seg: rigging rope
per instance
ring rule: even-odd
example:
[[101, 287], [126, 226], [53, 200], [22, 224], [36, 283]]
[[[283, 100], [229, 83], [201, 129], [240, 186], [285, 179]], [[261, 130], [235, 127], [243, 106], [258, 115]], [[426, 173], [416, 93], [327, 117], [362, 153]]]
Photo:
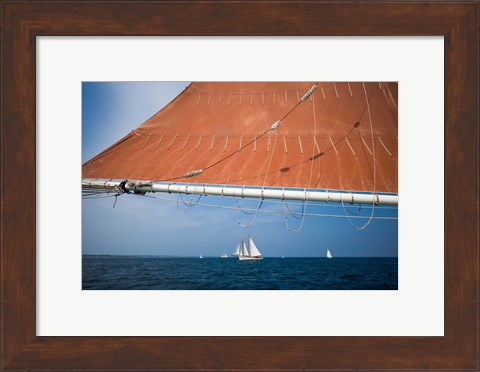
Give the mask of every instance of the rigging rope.
[[263, 189], [264, 191], [266, 181], [269, 171], [275, 150], [278, 136], [278, 125], [275, 130], [275, 135], [274, 142], [272, 150], [270, 154], [269, 160], [265, 174], [263, 182], [262, 191], [262, 196], [260, 201], [253, 218], [249, 224], [243, 224], [239, 219], [239, 224], [243, 227], [248, 227], [252, 226], [256, 219], [258, 212], [261, 208], [263, 204], [264, 199], [263, 196]]
[[[305, 213], [305, 216], [320, 217], [349, 218], [344, 214], [338, 215], [334, 214], [312, 213]], [[197, 205], [206, 207], [210, 207], [220, 209], [237, 210], [236, 207], [211, 204], [203, 203], [198, 203]], [[164, 198], [158, 196], [150, 195], [135, 195], [141, 197], [145, 197], [176, 203], [176, 200], [172, 199]], [[273, 210], [261, 209], [257, 212], [261, 213], [282, 214], [286, 214], [286, 211], [277, 210]], [[382, 220], [398, 220], [398, 217], [380, 216], [374, 216], [373, 219]], [[369, 219], [371, 216], [350, 216], [350, 218], [357, 219]], [[252, 211], [256, 212], [256, 209], [245, 209]]]
[[[253, 214], [253, 212], [251, 212], [251, 213], [244, 210], [242, 208], [238, 203], [236, 196], [233, 196], [234, 201], [238, 209], [243, 213], [249, 215]], [[246, 186], [242, 186], [242, 198], [244, 198], [243, 193], [244, 187]]]
[[178, 193], [183, 204], [189, 208], [190, 208], [198, 204], [203, 195], [201, 194], [200, 194], [195, 202], [193, 202], [193, 195], [189, 203], [185, 202], [183, 198], [182, 193]]
[[[315, 97], [314, 92], [316, 88], [318, 83], [317, 83], [305, 94], [299, 102], [304, 102], [311, 94], [312, 98], [313, 124], [313, 143], [316, 144], [316, 122]], [[306, 208], [306, 202], [307, 196], [306, 194], [307, 192], [305, 188], [305, 196], [302, 207], [301, 222], [298, 228], [294, 229], [291, 228], [288, 223], [288, 216], [285, 216], [285, 225], [288, 231], [293, 232], [299, 232], [303, 227]], [[312, 145], [312, 154], [308, 187], [309, 190], [311, 186], [311, 182], [313, 174], [313, 166], [315, 154], [315, 147], [316, 146]], [[285, 200], [283, 199], [286, 207], [288, 208]], [[293, 213], [292, 215], [297, 218]]]
[[[311, 95], [312, 95], [316, 88], [318, 83], [316, 83], [305, 93], [301, 100], [298, 101], [291, 110], [286, 113], [281, 119], [276, 121], [268, 130], [258, 137], [258, 139], [262, 137], [271, 131], [275, 131], [275, 135], [274, 142], [272, 150], [270, 154], [268, 165], [266, 170], [263, 182], [262, 191], [262, 197], [252, 219], [249, 224], [244, 224], [239, 219], [239, 224], [243, 227], [248, 227], [252, 226], [256, 219], [258, 212], [261, 208], [264, 200], [263, 196], [263, 192], [275, 150], [277, 141], [279, 128], [283, 120], [289, 116], [293, 111]], [[203, 169], [206, 170], [216, 165], [242, 150], [244, 148], [257, 141], [257, 137], [255, 137], [254, 140], [248, 143], [243, 147], [241, 147], [235, 152]], [[287, 228], [291, 231], [300, 231], [303, 225], [303, 218], [299, 230], [292, 230], [288, 225], [288, 219], [286, 216], [286, 224]], [[305, 210], [305, 204], [303, 208], [303, 214]], [[311, 179], [311, 173], [310, 175], [310, 181]], [[313, 161], [312, 164], [313, 167]]]
[[372, 149], [373, 163], [373, 197], [371, 214], [367, 222], [362, 226], [358, 226], [353, 223], [351, 219], [353, 217], [348, 214], [345, 208], [343, 197], [341, 200], [342, 207], [347, 218], [352, 227], [353, 227], [357, 230], [362, 230], [366, 228], [370, 224], [374, 218], [375, 207], [377, 199], [376, 188], [376, 158], [374, 138], [373, 131], [373, 126], [370, 109], [369, 100], [375, 89], [375, 85], [373, 86], [372, 91], [369, 98], [364, 83], [362, 83], [364, 91], [366, 102], [366, 106], [368, 111], [370, 127], [371, 131]]

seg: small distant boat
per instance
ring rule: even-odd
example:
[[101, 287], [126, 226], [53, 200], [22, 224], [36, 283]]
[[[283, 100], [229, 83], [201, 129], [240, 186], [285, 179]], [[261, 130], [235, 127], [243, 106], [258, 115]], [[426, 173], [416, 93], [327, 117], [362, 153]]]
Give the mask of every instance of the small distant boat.
[[227, 255], [225, 252], [219, 257], [225, 259], [229, 257]]
[[201, 259], [205, 258], [201, 255], [198, 257]]
[[251, 237], [249, 237], [247, 241], [248, 247], [243, 240], [239, 243], [232, 254], [232, 256], [237, 257], [241, 261], [245, 261], [262, 260], [263, 256], [256, 246]]
[[327, 249], [327, 257], [328, 259], [332, 259], [333, 257], [330, 251], [330, 250]]

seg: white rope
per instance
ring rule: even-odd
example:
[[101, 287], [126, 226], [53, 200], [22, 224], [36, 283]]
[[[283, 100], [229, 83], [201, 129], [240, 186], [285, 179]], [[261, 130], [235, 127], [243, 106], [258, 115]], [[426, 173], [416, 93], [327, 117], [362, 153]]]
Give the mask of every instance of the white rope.
[[370, 125], [371, 132], [372, 146], [372, 151], [371, 153], [373, 157], [373, 194], [374, 196], [372, 204], [371, 214], [367, 222], [362, 226], [356, 226], [350, 218], [354, 216], [349, 216], [347, 212], [342, 198], [341, 202], [345, 215], [352, 226], [357, 230], [362, 230], [366, 228], [370, 224], [374, 218], [375, 207], [377, 199], [376, 188], [376, 163], [375, 148], [373, 132], [373, 126], [370, 109], [368, 97], [364, 83], [362, 82], [363, 87], [365, 96]]
[[[189, 208], [190, 208], [198, 204], [203, 195], [201, 194], [200, 194], [195, 202], [193, 202], [193, 195], [189, 203], [185, 202], [181, 193], [178, 193], [183, 204]], [[196, 185], [194, 188], [194, 192], [196, 189]], [[187, 185], [187, 190], [185, 191], [188, 191], [188, 187]]]
[[[250, 223], [245, 224], [240, 221], [240, 217], [237, 222], [243, 227], [248, 227], [252, 226], [256, 219], [257, 215], [261, 208], [263, 204], [264, 200], [263, 195], [263, 191], [265, 187], [266, 180], [268, 175], [276, 145], [277, 140], [278, 136], [278, 127], [277, 125], [277, 130], [275, 130], [275, 135], [273, 147], [271, 152], [270, 155], [268, 163], [263, 182], [262, 191], [262, 197], [254, 213], [254, 215]], [[238, 204], [235, 198], [235, 202]]]
[[300, 136], [298, 136], [298, 140], [300, 148], [300, 151], [302, 155], [303, 153], [303, 149], [301, 141]]
[[253, 214], [253, 216], [252, 220], [248, 223], [244, 224], [239, 218], [238, 224], [239, 222], [239, 225], [245, 228], [249, 227], [253, 225], [260, 210], [263, 204], [264, 199], [261, 199], [256, 209], [251, 213], [246, 213], [249, 214]]
[[194, 203], [193, 198], [192, 196], [192, 198], [189, 202], [185, 202], [183, 198], [181, 192], [180, 194], [180, 198], [183, 204], [189, 208], [190, 208], [198, 204], [203, 195], [199, 195], [196, 201]]
[[263, 195], [263, 191], [265, 187], [266, 180], [268, 175], [271, 164], [271, 163], [275, 149], [278, 136], [278, 128], [275, 132], [275, 135], [274, 142], [272, 150], [270, 154], [269, 160], [265, 174], [263, 182], [262, 191], [262, 197], [254, 213], [254, 215], [250, 223], [245, 224], [240, 221], [240, 219], [239, 218], [238, 222], [242, 227], [248, 227], [252, 226], [256, 219], [257, 215], [261, 208], [263, 204], [264, 200]]
[[144, 149], [145, 146], [152, 136], [152, 133], [150, 133], [148, 137], [142, 146], [141, 149]]
[[[286, 201], [287, 200], [282, 199], [284, 203], [284, 205], [292, 216], [299, 220], [302, 218], [303, 214], [300, 214], [300, 216], [298, 216], [291, 210]], [[303, 211], [306, 204], [306, 203], [302, 201], [301, 203], [296, 203], [302, 205], [302, 209]]]
[[331, 144], [334, 150], [337, 155], [339, 154], [335, 146], [334, 142], [333, 142], [331, 137], [329, 136], [328, 135]]
[[[238, 203], [237, 198], [234, 196], [233, 198], [235, 203], [239, 210], [240, 211], [245, 214], [250, 215], [254, 213], [252, 212], [248, 212], [243, 209]], [[242, 200], [244, 197], [243, 195], [244, 189], [245, 186], [243, 184], [242, 189], [242, 196], [241, 194]]]
[[[344, 214], [339, 215], [333, 214], [311, 213], [305, 213], [305, 216], [318, 217], [349, 218]], [[238, 210], [236, 207], [211, 204], [203, 203], [197, 203], [198, 206], [210, 207], [219, 209]], [[152, 198], [156, 199], [176, 203], [176, 200], [172, 199], [164, 198], [158, 196], [150, 195], [137, 195], [135, 196], [142, 197]], [[283, 215], [288, 213], [278, 210], [259, 209], [258, 213], [282, 214]], [[398, 217], [378, 216], [374, 216], [373, 219], [382, 220], [398, 220]], [[350, 216], [350, 218], [355, 219], [370, 219], [370, 216]], [[249, 208], [243, 210], [252, 211], [256, 212], [256, 209], [247, 209]]]
[[168, 145], [168, 150], [170, 150], [170, 149], [174, 143], [178, 135], [179, 134], [176, 134], [173, 139], [169, 146]]
[[[365, 141], [362, 136], [360, 136], [363, 143], [371, 155], [373, 156], [373, 153], [370, 149]], [[373, 139], [372, 141], [372, 146], [373, 144]]]
[[[316, 133], [317, 135], [316, 126], [315, 98], [314, 93], [316, 86], [315, 84], [305, 95], [302, 99], [303, 102], [310, 96], [312, 96], [313, 121], [313, 135], [314, 143], [316, 143]], [[292, 229], [289, 225], [288, 220], [288, 216], [285, 217], [285, 225], [288, 231], [293, 232], [299, 232], [303, 228], [306, 209], [307, 192], [305, 188], [305, 197], [302, 206], [301, 218], [301, 222], [298, 228]], [[309, 179], [308, 186], [309, 190], [311, 186], [311, 182], [313, 174], [313, 166], [315, 154], [315, 146], [312, 146], [312, 155]], [[290, 209], [287, 204], [285, 200], [283, 200], [286, 208], [290, 211]], [[291, 213], [291, 215], [298, 219], [295, 214]]]
[[392, 155], [388, 149], [385, 145], [380, 137], [378, 137], [379, 140], [382, 145], [390, 157], [392, 157]]
[[159, 140], [156, 146], [155, 147], [156, 150], [160, 144], [165, 136], [165, 134], [163, 134]]

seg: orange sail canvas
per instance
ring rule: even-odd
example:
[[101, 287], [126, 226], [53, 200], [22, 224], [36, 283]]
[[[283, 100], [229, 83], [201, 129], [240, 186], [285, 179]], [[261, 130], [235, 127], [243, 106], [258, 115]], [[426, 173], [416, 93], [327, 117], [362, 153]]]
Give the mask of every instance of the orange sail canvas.
[[[84, 179], [125, 179], [203, 184], [338, 190], [368, 192], [398, 193], [398, 144], [397, 83], [327, 82], [201, 82], [190, 84], [169, 104], [119, 141], [84, 164], [82, 174]], [[304, 101], [301, 100], [314, 85], [315, 89]], [[272, 125], [281, 120], [277, 129], [271, 131]], [[191, 178], [188, 174], [197, 170], [202, 171]]]

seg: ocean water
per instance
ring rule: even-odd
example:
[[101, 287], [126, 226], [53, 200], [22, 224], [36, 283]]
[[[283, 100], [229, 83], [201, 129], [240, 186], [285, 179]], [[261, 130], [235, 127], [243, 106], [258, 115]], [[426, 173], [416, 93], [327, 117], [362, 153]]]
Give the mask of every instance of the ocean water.
[[172, 258], [125, 256], [83, 256], [82, 265], [82, 289], [87, 290], [394, 290], [398, 289], [398, 273], [397, 258], [342, 258], [336, 257], [331, 260], [324, 258], [265, 258], [260, 261], [239, 261], [231, 256], [227, 259], [216, 258]]

